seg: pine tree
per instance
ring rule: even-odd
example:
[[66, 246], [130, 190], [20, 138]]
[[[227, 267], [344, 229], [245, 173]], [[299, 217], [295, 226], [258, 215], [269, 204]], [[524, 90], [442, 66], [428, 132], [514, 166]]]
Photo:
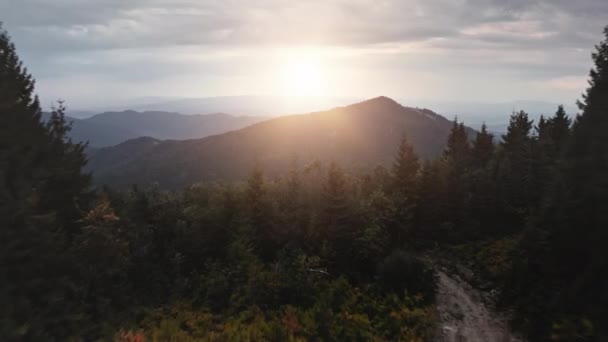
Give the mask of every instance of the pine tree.
[[560, 309], [566, 312], [577, 312], [592, 319], [599, 341], [608, 337], [608, 329], [605, 324], [605, 317], [608, 317], [608, 282], [605, 275], [608, 271], [605, 248], [608, 241], [608, 144], [608, 77], [608, 27], [604, 28], [605, 40], [596, 46], [596, 50], [592, 55], [594, 66], [589, 75], [589, 86], [579, 105], [582, 112], [575, 123], [571, 140], [566, 151], [560, 188], [555, 192], [555, 196], [544, 217], [548, 229], [552, 235], [552, 266], [560, 282], [565, 282], [566, 289], [559, 299]]
[[275, 245], [276, 239], [273, 229], [273, 224], [270, 210], [270, 206], [266, 196], [266, 187], [263, 173], [260, 167], [256, 164], [251, 172], [248, 180], [247, 195], [251, 228], [248, 238], [256, 245], [261, 256], [267, 260], [271, 259], [276, 253]]
[[296, 161], [293, 161], [289, 171], [289, 173], [286, 184], [287, 190], [284, 208], [290, 215], [294, 215], [300, 206], [301, 189], [302, 183], [301, 185], [300, 173]]
[[472, 156], [472, 162], [468, 173], [467, 180], [468, 191], [470, 195], [470, 202], [467, 207], [471, 213], [470, 220], [467, 225], [467, 233], [470, 238], [480, 237], [489, 234], [494, 224], [496, 201], [495, 191], [494, 172], [495, 164], [493, 162], [495, 147], [493, 142], [494, 136], [488, 132], [485, 123], [484, 123], [475, 138], [471, 152]]
[[485, 123], [483, 123], [480, 132], [476, 135], [476, 139], [474, 140], [472, 150], [472, 156], [477, 167], [485, 167], [493, 156], [494, 150], [493, 135], [487, 131], [487, 127]]
[[356, 235], [356, 227], [353, 223], [353, 219], [351, 210], [347, 196], [347, 192], [345, 175], [341, 168], [333, 161], [329, 166], [327, 178], [323, 191], [323, 209], [321, 221], [321, 236], [327, 248], [322, 252], [328, 260], [329, 264], [334, 268], [341, 271], [348, 271], [353, 267], [352, 263], [352, 259], [354, 252], [352, 248]]
[[457, 119], [455, 119], [449, 135], [446, 148], [443, 155], [448, 159], [452, 167], [456, 172], [461, 173], [466, 169], [470, 156], [470, 146], [468, 136], [465, 127], [463, 123], [459, 123]]
[[515, 259], [511, 283], [506, 285], [507, 292], [512, 291], [516, 309], [525, 317], [535, 316], [540, 318], [531, 326], [527, 326], [532, 340], [545, 340], [549, 338], [563, 340], [604, 341], [608, 336], [606, 321], [608, 314], [608, 266], [605, 249], [608, 242], [608, 150], [608, 59], [608, 26], [604, 31], [606, 38], [597, 47], [592, 56], [596, 66], [590, 71], [589, 87], [579, 104], [582, 114], [575, 120], [571, 135], [568, 130], [569, 122], [562, 107], [549, 122], [558, 126], [551, 130], [552, 140], [565, 145], [565, 151], [557, 168], [557, 177], [546, 193], [545, 202], [538, 217], [532, 220], [520, 247], [520, 257]]
[[397, 247], [401, 247], [406, 240], [407, 235], [411, 233], [417, 200], [417, 176], [419, 169], [419, 160], [412, 147], [408, 142], [406, 137], [404, 136], [401, 141], [396, 159], [393, 165], [393, 172], [392, 176], [394, 181], [393, 192], [393, 201], [395, 210], [395, 214], [393, 220], [395, 224], [393, 227], [389, 227], [389, 233], [392, 243]]
[[70, 248], [85, 201], [89, 177], [81, 172], [84, 162], [83, 145], [73, 143], [65, 137], [70, 127], [65, 121], [64, 108], [61, 104], [52, 113], [50, 122], [46, 125], [41, 122], [42, 111], [34, 91], [34, 81], [20, 61], [7, 33], [0, 28], [0, 228], [0, 240], [4, 244], [0, 250], [0, 278], [4, 280], [0, 286], [0, 301], [4, 304], [1, 313], [3, 323], [0, 327], [0, 335], [9, 340], [44, 340], [66, 337], [82, 328], [79, 304], [77, 299], [78, 275], [71, 257]]
[[468, 186], [468, 171], [471, 159], [471, 150], [467, 133], [464, 124], [459, 122], [455, 119], [449, 135], [447, 145], [444, 154], [448, 171], [446, 181], [446, 198], [447, 202], [446, 207], [446, 217], [456, 230], [462, 229], [465, 225], [465, 221], [467, 216], [467, 197], [466, 193]]
[[418, 192], [419, 196], [416, 210], [414, 230], [414, 241], [418, 243], [425, 242], [435, 244], [445, 238], [445, 234], [440, 228], [447, 218], [446, 210], [447, 202], [446, 186], [447, 178], [447, 168], [445, 159], [439, 159], [432, 161], [426, 160], [422, 166], [418, 183]]
[[285, 192], [282, 204], [283, 218], [282, 229], [278, 230], [277, 234], [281, 242], [279, 244], [284, 246], [284, 242], [293, 242], [292, 246], [302, 244], [305, 237], [307, 220], [305, 220], [306, 211], [303, 207], [302, 184], [301, 176], [295, 159], [290, 168], [288, 176], [285, 183]]
[[572, 122], [566, 113], [563, 106], [559, 105], [557, 110], [553, 117], [549, 118], [549, 135], [554, 146], [555, 152], [557, 153], [556, 156], [561, 153], [564, 149], [570, 137], [571, 130], [570, 132]]
[[512, 113], [506, 135], [502, 135], [501, 154], [499, 158], [498, 185], [499, 196], [502, 202], [501, 207], [504, 211], [503, 223], [511, 229], [515, 227], [521, 227], [530, 208], [539, 203], [534, 202], [538, 195], [538, 187], [535, 182], [537, 178], [534, 171], [534, 158], [533, 149], [534, 141], [531, 135], [533, 122], [524, 111]]
[[328, 171], [326, 183], [323, 190], [323, 200], [324, 204], [323, 223], [331, 229], [339, 229], [349, 223], [348, 201], [346, 191], [346, 182], [344, 173], [340, 167], [335, 162], [331, 162]]
[[404, 196], [413, 196], [415, 192], [416, 177], [419, 169], [419, 158], [415, 153], [412, 146], [409, 143], [406, 137], [404, 136], [401, 141], [396, 159], [393, 165], [393, 174], [395, 190], [396, 191]]
[[252, 224], [255, 226], [263, 224], [265, 205], [264, 200], [266, 191], [264, 182], [264, 178], [262, 170], [256, 165], [250, 174], [247, 183], [248, 186], [247, 191], [248, 202], [250, 206], [251, 210], [251, 214]]

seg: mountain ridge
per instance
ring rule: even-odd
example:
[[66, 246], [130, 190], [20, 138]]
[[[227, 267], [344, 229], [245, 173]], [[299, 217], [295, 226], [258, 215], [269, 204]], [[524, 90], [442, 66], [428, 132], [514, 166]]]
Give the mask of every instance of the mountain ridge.
[[[262, 121], [241, 129], [199, 139], [179, 140], [147, 141], [138, 151], [130, 151], [128, 160], [120, 159], [126, 155], [121, 151], [136, 145], [136, 142], [100, 149], [91, 156], [90, 168], [97, 183], [123, 186], [139, 184], [159, 183], [161, 187], [174, 188], [201, 181], [232, 180], [244, 178], [254, 163], [259, 163], [271, 177], [286, 171], [295, 157], [305, 164], [314, 160], [327, 161], [332, 160], [356, 169], [366, 170], [379, 164], [388, 165], [392, 162], [400, 140], [405, 134], [421, 157], [435, 156], [443, 151], [452, 122], [428, 109], [406, 107], [387, 97], [377, 97], [365, 101], [324, 111], [290, 115]], [[474, 133], [473, 129], [468, 129], [470, 134]]]
[[[95, 148], [112, 146], [128, 140], [144, 136], [148, 136], [160, 139], [190, 139], [201, 138], [211, 135], [224, 133], [233, 130], [242, 128], [254, 123], [265, 120], [265, 117], [243, 116], [237, 116], [225, 113], [198, 114], [188, 115], [174, 112], [156, 111], [142, 112], [131, 110], [99, 113], [85, 119], [79, 119], [71, 117], [66, 118], [72, 123], [72, 130], [68, 133], [72, 139], [79, 142], [89, 142], [90, 147]], [[45, 118], [50, 114], [46, 113]]]

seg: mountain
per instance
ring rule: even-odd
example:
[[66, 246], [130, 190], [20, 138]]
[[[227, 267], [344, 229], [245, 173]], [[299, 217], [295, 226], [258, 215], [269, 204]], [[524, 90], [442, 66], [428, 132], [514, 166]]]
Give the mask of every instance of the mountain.
[[69, 118], [74, 125], [69, 137], [77, 141], [89, 141], [90, 147], [102, 147], [115, 145], [130, 139], [146, 136], [162, 139], [192, 139], [205, 137], [211, 135], [224, 133], [229, 131], [242, 128], [265, 119], [264, 117], [236, 116], [221, 113], [202, 115], [185, 115], [177, 113], [156, 111], [140, 112], [130, 110], [119, 112], [106, 112], [84, 119]]
[[[121, 126], [108, 123], [101, 123], [91, 122], [85, 119], [80, 119], [69, 116], [65, 119], [72, 123], [72, 128], [68, 135], [72, 140], [79, 142], [89, 142], [89, 147], [101, 147], [114, 145], [140, 136], [137, 132]], [[46, 121], [51, 114], [45, 111], [42, 116], [42, 120]]]
[[[443, 150], [452, 124], [449, 120], [427, 109], [405, 107], [386, 97], [379, 97], [359, 103], [326, 111], [280, 117], [255, 124], [239, 130], [200, 139], [180, 141], [143, 138], [125, 142], [119, 145], [97, 150], [91, 155], [89, 167], [93, 172], [96, 183], [118, 186], [157, 183], [163, 188], [178, 188], [195, 182], [206, 181], [243, 179], [255, 163], [259, 164], [269, 176], [276, 176], [288, 170], [295, 157], [302, 166], [317, 160], [322, 162], [333, 160], [350, 169], [368, 170], [378, 164], [389, 165], [395, 156], [401, 138], [405, 133], [419, 155], [423, 157], [437, 156]], [[469, 132], [472, 136], [475, 132], [469, 128]]]
[[142, 111], [152, 111], [157, 110], [177, 112], [187, 114], [220, 112], [235, 113], [247, 113], [247, 115], [260, 116], [274, 116], [283, 115], [291, 113], [301, 113], [317, 111], [338, 106], [342, 106], [361, 100], [353, 97], [305, 96], [299, 97], [293, 96], [249, 95], [243, 96], [226, 96], [199, 98], [182, 98], [159, 101], [151, 101], [144, 104], [133, 104], [128, 107]]

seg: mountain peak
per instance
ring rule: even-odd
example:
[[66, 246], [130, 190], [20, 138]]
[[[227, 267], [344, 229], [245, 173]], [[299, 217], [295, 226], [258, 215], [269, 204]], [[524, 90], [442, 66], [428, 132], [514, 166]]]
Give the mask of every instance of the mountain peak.
[[358, 108], [367, 111], [371, 110], [375, 111], [380, 110], [386, 111], [387, 110], [391, 111], [394, 110], [400, 110], [404, 108], [401, 104], [390, 98], [385, 96], [377, 96], [379, 97], [372, 98], [346, 107], [349, 108]]

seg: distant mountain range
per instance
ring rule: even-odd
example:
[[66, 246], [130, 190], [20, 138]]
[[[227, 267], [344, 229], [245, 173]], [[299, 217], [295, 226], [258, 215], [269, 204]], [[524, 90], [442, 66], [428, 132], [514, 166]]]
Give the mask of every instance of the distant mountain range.
[[[131, 99], [127, 102], [118, 100], [111, 108], [105, 108], [100, 111], [113, 111], [117, 108], [128, 108], [139, 111], [156, 111], [175, 112], [185, 114], [210, 113], [228, 113], [255, 116], [262, 116], [275, 117], [281, 115], [312, 112], [350, 104], [362, 100], [355, 97], [293, 97], [279, 96], [250, 95], [246, 96], [227, 96], [200, 98], [184, 98], [152, 97]], [[537, 120], [541, 114], [552, 115], [556, 111], [558, 103], [539, 101], [480, 102], [407, 99], [400, 99], [400, 103], [417, 103], [420, 107], [432, 108], [437, 113], [451, 120], [456, 116], [467, 125], [477, 128], [485, 122], [490, 130], [499, 133], [503, 133], [508, 125], [509, 115], [514, 111], [524, 110], [529, 113], [531, 118]], [[92, 114], [89, 108], [87, 111], [70, 111], [68, 115], [78, 118], [90, 117]], [[564, 103], [566, 111], [574, 117], [578, 111], [577, 107], [573, 103]]]
[[347, 105], [361, 100], [360, 99], [349, 97], [326, 97], [324, 96], [300, 97], [260, 95], [255, 96], [228, 96], [201, 98], [189, 98], [168, 100], [137, 105], [130, 107], [136, 110], [150, 111], [151, 110], [159, 110], [177, 112], [185, 114], [221, 112], [244, 114], [254, 116], [275, 116], [318, 111], [339, 106]]
[[[370, 100], [321, 112], [285, 116], [261, 122], [239, 130], [204, 138], [181, 141], [140, 138], [111, 147], [104, 148], [91, 152], [89, 167], [93, 172], [96, 183], [122, 187], [134, 184], [147, 184], [156, 183], [163, 188], [177, 188], [201, 181], [228, 180], [243, 179], [257, 162], [270, 177], [287, 171], [295, 158], [301, 166], [316, 161], [325, 162], [333, 160], [351, 169], [369, 169], [379, 164], [388, 165], [393, 161], [401, 138], [406, 135], [418, 154], [424, 157], [436, 156], [443, 150], [452, 124], [449, 120], [427, 109], [405, 107], [387, 97], [379, 97]], [[470, 135], [474, 135], [474, 130], [468, 128]]]
[[186, 115], [170, 112], [155, 111], [139, 112], [130, 110], [119, 112], [106, 112], [84, 119], [68, 118], [73, 124], [70, 137], [76, 141], [87, 141], [92, 148], [116, 145], [127, 140], [145, 136], [160, 139], [192, 139], [205, 137], [210, 135], [219, 134], [245, 127], [265, 119], [264, 117], [236, 116], [221, 113], [202, 115]]
[[304, 113], [323, 110], [329, 108], [351, 104], [363, 100], [358, 97], [305, 96], [246, 95], [241, 96], [227, 96], [192, 98], [148, 97], [125, 100], [115, 99], [111, 106], [97, 107], [96, 111], [89, 107], [84, 110], [68, 110], [68, 115], [79, 119], [90, 117], [96, 112], [119, 111], [125, 109], [148, 112], [152, 111], [175, 112], [190, 115], [204, 113], [229, 113], [238, 115], [259, 116], [276, 116], [289, 114]]

